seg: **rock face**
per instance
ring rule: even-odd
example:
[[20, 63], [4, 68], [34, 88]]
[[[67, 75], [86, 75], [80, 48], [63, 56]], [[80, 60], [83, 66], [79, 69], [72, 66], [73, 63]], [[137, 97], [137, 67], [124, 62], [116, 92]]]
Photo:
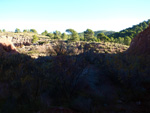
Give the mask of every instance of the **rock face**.
[[17, 37], [17, 36], [12, 37], [12, 42], [13, 42], [15, 46], [19, 46], [23, 45], [27, 46], [31, 45], [32, 41], [31, 37], [27, 36], [20, 35], [20, 36]]
[[134, 38], [133, 39], [128, 50], [127, 51], [128, 54], [133, 55], [150, 55], [150, 24], [149, 27], [142, 32], [140, 33]]
[[12, 42], [8, 39], [4, 38], [0, 38], [0, 55], [4, 54], [2, 55], [13, 54], [17, 54], [18, 53], [15, 47]]
[[5, 35], [7, 36], [3, 35], [5, 36], [0, 36], [0, 38], [5, 38], [10, 40], [14, 45], [18, 47], [19, 46], [23, 45], [27, 46], [31, 45], [32, 41], [32, 38], [28, 36], [20, 35], [9, 36]]

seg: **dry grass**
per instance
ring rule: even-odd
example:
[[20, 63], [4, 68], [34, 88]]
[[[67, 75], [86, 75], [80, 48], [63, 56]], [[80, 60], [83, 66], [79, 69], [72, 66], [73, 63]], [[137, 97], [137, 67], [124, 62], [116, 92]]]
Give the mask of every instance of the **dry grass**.
[[112, 43], [106, 42], [94, 43], [84, 42], [78, 41], [80, 42], [70, 42], [68, 43], [64, 41], [52, 41], [51, 39], [50, 43], [46, 43], [42, 45], [37, 45], [25, 46], [22, 48], [18, 48], [18, 51], [21, 53], [29, 55], [32, 57], [36, 58], [40, 56], [54, 55], [54, 56], [59, 54], [59, 53], [67, 55], [77, 55], [83, 53], [83, 52], [92, 51], [95, 53], [102, 53], [111, 54], [115, 54], [126, 51], [128, 48], [128, 46], [119, 44]]

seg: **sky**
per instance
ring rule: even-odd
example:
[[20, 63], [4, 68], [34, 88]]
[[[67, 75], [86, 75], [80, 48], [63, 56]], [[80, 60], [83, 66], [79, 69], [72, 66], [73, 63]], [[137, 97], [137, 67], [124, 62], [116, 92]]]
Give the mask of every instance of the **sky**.
[[40, 33], [47, 29], [48, 32], [52, 32], [56, 30], [63, 32], [65, 32], [66, 29], [71, 28], [78, 32], [82, 32], [86, 30], [88, 28], [93, 30], [94, 31], [100, 30], [119, 31], [132, 26], [140, 23], [141, 22], [146, 21], [150, 19], [149, 14], [150, 8], [149, 3], [150, 5], [150, 0], [0, 0], [0, 29], [4, 29], [7, 31], [15, 31], [16, 28], [18, 28], [22, 31], [25, 29], [35, 29]]

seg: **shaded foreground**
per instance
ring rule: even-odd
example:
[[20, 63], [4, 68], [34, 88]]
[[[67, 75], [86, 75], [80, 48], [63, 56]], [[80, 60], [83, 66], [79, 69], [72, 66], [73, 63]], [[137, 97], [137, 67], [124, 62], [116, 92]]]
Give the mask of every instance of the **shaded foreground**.
[[150, 56], [129, 56], [123, 53], [117, 54], [95, 53], [90, 50], [88, 50], [78, 55], [57, 54], [57, 56], [40, 57], [37, 59], [33, 59], [29, 56], [21, 54], [8, 56], [6, 57], [0, 56], [0, 112], [3, 113], [52, 113], [52, 110], [60, 108], [65, 110], [69, 112], [84, 113], [149, 113], [150, 111], [149, 107], [150, 103], [150, 60]]

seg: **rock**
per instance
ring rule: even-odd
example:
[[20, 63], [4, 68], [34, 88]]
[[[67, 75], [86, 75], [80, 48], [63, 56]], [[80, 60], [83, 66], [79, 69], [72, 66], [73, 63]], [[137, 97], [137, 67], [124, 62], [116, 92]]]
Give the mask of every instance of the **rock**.
[[0, 55], [3, 54], [7, 55], [8, 54], [17, 54], [18, 53], [15, 47], [12, 42], [8, 39], [4, 38], [0, 38]]
[[150, 24], [149, 27], [142, 32], [140, 33], [134, 38], [133, 39], [128, 50], [127, 49], [127, 54], [134, 55], [150, 55]]

